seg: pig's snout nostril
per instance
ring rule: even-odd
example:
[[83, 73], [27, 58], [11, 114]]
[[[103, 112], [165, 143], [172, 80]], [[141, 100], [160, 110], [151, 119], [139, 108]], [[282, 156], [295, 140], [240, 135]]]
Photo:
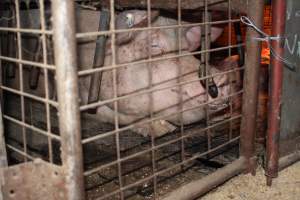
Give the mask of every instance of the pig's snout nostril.
[[208, 92], [211, 97], [213, 98], [217, 98], [218, 96], [218, 88], [215, 83], [211, 85], [210, 84], [208, 89], [209, 91]]
[[[214, 78], [210, 78], [208, 81], [208, 91], [207, 91], [208, 93], [213, 99], [218, 97], [218, 92], [219, 94], [218, 88], [213, 79]], [[200, 81], [203, 87], [206, 88], [206, 81], [204, 80], [205, 81]]]

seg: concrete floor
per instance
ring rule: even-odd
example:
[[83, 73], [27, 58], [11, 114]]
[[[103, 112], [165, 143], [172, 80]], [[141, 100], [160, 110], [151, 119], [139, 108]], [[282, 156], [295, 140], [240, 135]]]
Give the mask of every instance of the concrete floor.
[[250, 175], [241, 175], [234, 178], [227, 182], [222, 186], [217, 188], [198, 200], [266, 200], [270, 199], [275, 200], [300, 200], [300, 161], [280, 172], [278, 178], [274, 179], [272, 187], [267, 187], [265, 180], [264, 171], [261, 167], [257, 170], [257, 174], [255, 177]]

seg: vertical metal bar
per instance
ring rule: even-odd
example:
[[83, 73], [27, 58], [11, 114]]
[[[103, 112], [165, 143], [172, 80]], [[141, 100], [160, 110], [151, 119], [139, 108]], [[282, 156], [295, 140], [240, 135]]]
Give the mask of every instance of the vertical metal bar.
[[[41, 30], [44, 32], [46, 29], [46, 20], [45, 9], [45, 5], [43, 0], [39, 0], [40, 10], [40, 14]], [[47, 47], [47, 41], [46, 34], [44, 33], [42, 34], [41, 35], [41, 41], [40, 41], [42, 49], [43, 55], [43, 63], [45, 64], [49, 63], [47, 61], [47, 52], [48, 54]], [[49, 98], [50, 100], [49, 95], [49, 84], [48, 86], [49, 80], [48, 73], [48, 69], [45, 68], [43, 69], [44, 73], [44, 80], [45, 94], [45, 98], [48, 102]], [[51, 131], [51, 127], [50, 112], [50, 107], [49, 103], [46, 103], [46, 117], [47, 127], [47, 131], [50, 135]], [[52, 141], [51, 137], [48, 136], [47, 141], [48, 139], [48, 150], [49, 162], [52, 163], [53, 163], [53, 154]]]
[[[115, 2], [114, 0], [110, 0], [110, 15], [111, 19], [110, 24], [110, 29], [112, 33], [111, 36], [111, 41], [112, 61], [112, 66], [114, 67], [112, 71], [113, 75], [113, 97], [114, 99], [118, 97], [117, 73], [117, 69], [115, 68], [117, 60], [116, 56], [116, 36], [115, 29], [116, 31], [115, 22]], [[123, 185], [122, 172], [122, 167], [120, 159], [121, 159], [120, 144], [119, 120], [118, 115], [118, 101], [114, 101], [113, 105], [114, 109], [114, 120], [116, 133], [115, 136], [116, 147], [117, 159], [118, 163], [117, 164], [118, 172], [118, 176], [120, 191], [120, 199], [122, 200], [126, 199], [124, 197], [124, 193], [122, 190], [124, 183]]]
[[[256, 120], [257, 112], [259, 72], [260, 68], [260, 64], [261, 44], [252, 40], [253, 37], [259, 37], [258, 33], [251, 28], [247, 29], [246, 59], [244, 81], [244, 91], [242, 113], [243, 117], [242, 119], [240, 131], [241, 135], [241, 155], [247, 159], [248, 163], [248, 167], [246, 172], [250, 172], [255, 173], [255, 161], [252, 162], [250, 158], [254, 156], [254, 143], [256, 132]], [[263, 24], [263, 11], [264, 1], [248, 0], [248, 14], [249, 18], [253, 20], [257, 27], [261, 29]]]
[[[0, 168], [5, 167], [8, 165], [7, 159], [7, 155], [5, 143], [4, 132], [4, 127], [2, 115], [2, 109], [0, 105]], [[1, 186], [1, 181], [0, 183], [0, 188]]]
[[[4, 124], [2, 116], [3, 101], [3, 97], [2, 90], [0, 90], [0, 200], [4, 200], [3, 197], [2, 186], [4, 183], [3, 168], [8, 166], [7, 155], [5, 142], [4, 133]], [[0, 60], [0, 86], [2, 86], [3, 82], [3, 75], [2, 60]], [[1, 38], [0, 41], [0, 55], [2, 55], [1, 41]]]
[[[8, 162], [7, 161], [7, 155], [5, 143], [4, 132], [4, 124], [2, 116], [3, 100], [3, 94], [1, 89], [0, 94], [0, 168], [3, 167], [6, 167]], [[4, 85], [3, 84], [3, 71], [4, 71], [2, 67], [2, 62], [0, 59], [0, 86]], [[0, 48], [0, 55], [2, 54], [1, 50], [3, 50]], [[1, 188], [1, 181], [0, 182], [0, 190]], [[1, 39], [0, 41], [0, 46], [1, 48]], [[0, 194], [0, 200], [1, 198], [1, 192]], [[1, 174], [0, 175], [0, 179], [1, 178]], [[1, 168], [0, 171], [0, 172], [1, 173]]]
[[[267, 140], [267, 167], [266, 172], [267, 180], [267, 184], [270, 185], [272, 184], [272, 178], [278, 177], [279, 151], [280, 125], [281, 96], [282, 94], [283, 68], [283, 63], [272, 56], [271, 61], [271, 69], [269, 101], [268, 119]], [[285, 32], [286, 6], [286, 0], [272, 0], [272, 23], [272, 35], [276, 36], [283, 37]], [[284, 53], [284, 47], [281, 42], [276, 41], [272, 41], [271, 45], [276, 53], [282, 57]]]
[[[15, 0], [16, 18], [16, 26], [18, 29], [21, 28], [20, 15], [20, 2], [17, 0]], [[17, 32], [17, 38], [18, 54], [18, 58], [21, 59], [23, 58], [22, 51], [22, 41], [21, 32]], [[20, 92], [24, 93], [23, 76], [23, 64], [19, 63], [19, 84]], [[27, 136], [26, 129], [23, 125], [22, 127], [22, 136], [23, 144], [24, 154], [27, 155]], [[21, 105], [21, 113], [22, 123], [25, 123], [25, 104], [24, 95], [22, 94], [20, 95]], [[28, 160], [26, 156], [24, 156], [24, 161], [27, 162]]]
[[[156, 153], [154, 149], [155, 145], [155, 138], [153, 133], [151, 131], [151, 155], [152, 169], [152, 173], [155, 174], [157, 169], [156, 162]], [[150, 28], [151, 28], [152, 24], [151, 4], [151, 0], [147, 0], [147, 27]], [[150, 29], [148, 32], [147, 44], [148, 46], [148, 59], [152, 59], [151, 47], [152, 43], [152, 32]], [[153, 70], [152, 63], [150, 62], [147, 64], [149, 76], [149, 88], [150, 90], [153, 86]], [[152, 119], [153, 117], [154, 102], [153, 97], [153, 92], [150, 92], [149, 95], [150, 98], [149, 109], [150, 118]], [[157, 176], [154, 175], [153, 180], [153, 194], [154, 199], [158, 199], [157, 184]], [[153, 124], [153, 121], [149, 123]]]
[[53, 26], [53, 32], [54, 46], [57, 81], [57, 85], [59, 108], [58, 106], [59, 114], [59, 123], [61, 138], [62, 159], [64, 168], [66, 169], [66, 187], [69, 200], [80, 200], [85, 199], [84, 191], [83, 160], [81, 140], [81, 130], [79, 104], [78, 84], [77, 67], [77, 53], [75, 31], [75, 5], [74, 1], [66, 0], [52, 0]]
[[[229, 19], [228, 26], [228, 45], [231, 46], [232, 44], [232, 23], [230, 22], [231, 20], [231, 0], [228, 0], [228, 21]], [[229, 103], [230, 113], [230, 117], [234, 116], [233, 115], [233, 99], [238, 97], [234, 96], [236, 97], [230, 97], [229, 99], [230, 105]], [[232, 138], [233, 132], [232, 134], [233, 125], [233, 121], [231, 120], [230, 119], [228, 139], [231, 140]], [[230, 94], [234, 93], [233, 86], [232, 76], [230, 74], [229, 78], [230, 84], [229, 83], [230, 90]], [[232, 50], [230, 47], [228, 50], [228, 55], [230, 58], [232, 54]]]
[[[182, 85], [179, 85], [179, 109], [180, 113], [179, 112], [180, 118], [180, 134], [181, 140], [180, 144], [181, 154], [181, 159], [182, 163], [186, 158], [185, 145], [185, 140], [183, 137], [184, 133], [183, 114], [184, 114], [183, 109], [184, 111], [183, 104], [183, 90]], [[182, 53], [182, 28], [180, 27], [178, 27], [178, 39], [177, 37], [178, 43], [178, 54], [181, 55]], [[182, 12], [181, 7], [182, 3], [181, 0], [177, 0], [178, 8], [177, 10], [178, 14], [178, 25], [181, 26], [182, 24]], [[182, 81], [183, 83], [182, 79], [183, 73], [182, 66], [179, 66], [178, 73], [179, 77], [178, 80], [178, 84], [180, 84]], [[184, 165], [181, 165], [182, 169], [184, 169]]]
[[[106, 35], [102, 35], [98, 37], [96, 41], [96, 47], [95, 51], [93, 64], [93, 68], [99, 68], [103, 66], [104, 65], [105, 57], [105, 53], [107, 36]], [[91, 77], [89, 92], [88, 97], [88, 103], [93, 103], [99, 101], [100, 90], [101, 86], [102, 72], [97, 72], [99, 73], [94, 73]], [[98, 31], [107, 31], [109, 28], [110, 14], [108, 10], [102, 9], [100, 15]], [[96, 112], [95, 109], [94, 112]]]

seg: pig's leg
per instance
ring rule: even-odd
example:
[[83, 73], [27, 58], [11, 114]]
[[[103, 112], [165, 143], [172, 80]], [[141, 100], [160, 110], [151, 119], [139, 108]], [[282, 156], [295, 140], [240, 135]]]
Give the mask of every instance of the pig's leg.
[[[158, 137], [173, 131], [177, 128], [175, 126], [168, 122], [164, 120], [158, 120], [151, 123], [147, 123], [139, 125], [139, 124], [134, 126], [131, 130], [136, 133], [140, 134], [144, 136], [151, 135]], [[112, 109], [107, 106], [102, 106], [97, 109], [97, 114], [96, 114], [98, 119], [103, 122], [108, 123], [114, 124], [115, 120], [115, 113]], [[132, 115], [126, 115], [121, 113], [117, 113], [118, 120], [121, 125], [128, 125], [135, 122], [139, 122], [149, 120], [149, 118], [143, 118], [142, 121], [139, 117]]]
[[[102, 106], [97, 108], [97, 116], [100, 120], [101, 121], [105, 123], [109, 123], [114, 124], [115, 120], [115, 114], [114, 110], [113, 110], [107, 106]], [[126, 115], [118, 112], [117, 115], [119, 123], [123, 125], [124, 124], [128, 124], [132, 123], [140, 118], [136, 117], [138, 116], [130, 115]]]

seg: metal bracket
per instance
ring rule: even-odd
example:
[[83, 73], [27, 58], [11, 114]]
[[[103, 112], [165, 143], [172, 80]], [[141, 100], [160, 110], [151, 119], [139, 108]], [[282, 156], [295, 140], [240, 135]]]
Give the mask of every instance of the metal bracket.
[[62, 167], [51, 164], [38, 159], [33, 162], [25, 163], [18, 165], [6, 168], [0, 168], [0, 171], [3, 175], [3, 180], [0, 184], [2, 192], [3, 199], [8, 200], [28, 200], [43, 199], [52, 200], [63, 199], [67, 199], [67, 193], [65, 187], [66, 184], [65, 175]]

